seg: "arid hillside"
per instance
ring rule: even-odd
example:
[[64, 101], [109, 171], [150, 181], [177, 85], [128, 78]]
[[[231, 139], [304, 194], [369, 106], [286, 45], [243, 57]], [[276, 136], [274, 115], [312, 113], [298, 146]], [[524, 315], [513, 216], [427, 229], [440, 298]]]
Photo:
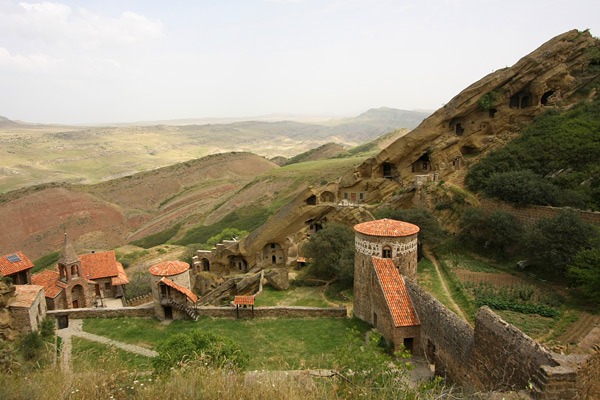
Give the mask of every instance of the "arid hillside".
[[22, 249], [34, 259], [56, 249], [65, 230], [75, 239], [78, 247], [87, 248], [110, 248], [123, 243], [129, 238], [135, 238], [159, 231], [192, 215], [201, 220], [206, 213], [223, 203], [238, 190], [260, 174], [272, 169], [277, 166], [261, 157], [248, 153], [215, 155], [94, 185], [48, 184], [11, 192], [0, 197], [0, 218], [13, 228], [0, 231], [0, 253]]
[[24, 187], [53, 182], [82, 183], [95, 183], [162, 167], [212, 154], [236, 151], [246, 151], [269, 158], [280, 156], [291, 157], [329, 142], [334, 142], [352, 147], [398, 128], [412, 128], [426, 117], [426, 113], [383, 108], [368, 111], [355, 118], [311, 122], [286, 120], [275, 120], [239, 121], [228, 123], [211, 123], [189, 120], [186, 125], [169, 125], [157, 123], [140, 126], [79, 127], [27, 124], [1, 117], [0, 125], [0, 194]]

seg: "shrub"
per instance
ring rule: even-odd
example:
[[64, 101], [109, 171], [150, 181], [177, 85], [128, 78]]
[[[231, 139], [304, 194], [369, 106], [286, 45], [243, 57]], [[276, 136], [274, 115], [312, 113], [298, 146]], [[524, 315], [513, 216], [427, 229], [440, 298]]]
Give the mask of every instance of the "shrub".
[[502, 211], [496, 211], [489, 214], [479, 209], [473, 208], [467, 208], [459, 222], [459, 226], [461, 230], [461, 236], [474, 243], [479, 250], [485, 249], [492, 252], [495, 256], [504, 257], [517, 251], [522, 238], [522, 233], [521, 226], [513, 215]]
[[43, 341], [41, 336], [38, 331], [34, 331], [27, 334], [22, 337], [19, 343], [19, 348], [25, 360], [32, 360], [37, 358], [43, 346]]
[[544, 218], [538, 220], [537, 224], [526, 230], [525, 237], [525, 249], [529, 255], [530, 263], [538, 266], [549, 272], [556, 273], [564, 278], [568, 266], [579, 251], [590, 246], [591, 241], [594, 237], [598, 237], [598, 232], [590, 225], [582, 221], [580, 217], [571, 210], [564, 209], [552, 219]]
[[45, 318], [41, 324], [40, 329], [40, 333], [43, 338], [50, 338], [54, 336], [55, 328], [56, 324], [54, 319], [52, 318]]
[[333, 223], [329, 223], [321, 230], [312, 236], [309, 241], [304, 244], [302, 248], [304, 256], [311, 259], [310, 272], [317, 277], [324, 279], [330, 279], [336, 277], [344, 287], [352, 286], [353, 282], [354, 266], [354, 233], [346, 226]]
[[496, 104], [500, 97], [497, 91], [494, 90], [482, 96], [478, 101], [478, 106], [481, 110], [486, 111], [487, 111], [493, 108]]
[[172, 368], [180, 367], [184, 363], [188, 361], [200, 361], [214, 368], [235, 369], [244, 369], [248, 363], [250, 358], [248, 354], [240, 349], [239, 345], [232, 339], [210, 332], [203, 332], [195, 330], [187, 333], [174, 334], [158, 345], [157, 350], [159, 355], [152, 359], [152, 365], [157, 373], [166, 373]]
[[432, 244], [439, 243], [444, 237], [444, 233], [440, 226], [438, 221], [435, 217], [429, 210], [424, 208], [402, 209], [395, 209], [383, 208], [375, 212], [375, 216], [380, 219], [383, 218], [389, 218], [407, 222], [417, 225], [420, 229], [418, 237], [420, 243], [427, 244]]
[[504, 201], [515, 203], [521, 206], [532, 205], [546, 205], [555, 206], [559, 205], [560, 193], [558, 188], [543, 178], [530, 171], [512, 171], [508, 172], [491, 174], [484, 191], [485, 196], [497, 198]]
[[600, 248], [593, 248], [591, 249], [585, 249], [578, 252], [569, 266], [567, 271], [567, 275], [575, 284], [579, 286], [584, 294], [591, 300], [600, 305]]

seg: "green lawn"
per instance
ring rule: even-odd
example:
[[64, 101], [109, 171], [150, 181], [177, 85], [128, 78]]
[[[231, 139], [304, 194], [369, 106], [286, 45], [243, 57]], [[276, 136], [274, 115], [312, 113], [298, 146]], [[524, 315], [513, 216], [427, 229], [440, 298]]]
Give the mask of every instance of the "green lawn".
[[115, 347], [77, 337], [72, 337], [72, 348], [73, 370], [84, 370], [91, 367], [96, 368], [108, 367], [114, 365], [124, 366], [130, 371], [141, 371], [151, 369], [151, 358], [126, 351]]
[[215, 319], [204, 317], [195, 322], [190, 320], [174, 321], [168, 325], [162, 325], [158, 320], [138, 318], [100, 318], [84, 320], [84, 330], [96, 334], [132, 344], [153, 347], [174, 333], [180, 333], [194, 329], [209, 330], [230, 337], [239, 342], [242, 348], [251, 354], [249, 369], [282, 369], [327, 368], [333, 367], [335, 349], [345, 341], [348, 328], [356, 327], [364, 334], [371, 326], [357, 319], [322, 318], [318, 319], [261, 319], [249, 320]]
[[423, 257], [419, 262], [417, 267], [418, 269], [418, 284], [426, 291], [434, 296], [438, 300], [446, 306], [447, 308], [456, 313], [457, 311], [452, 305], [446, 293], [443, 289], [442, 284], [433, 264], [429, 259]]
[[295, 306], [318, 307], [322, 308], [331, 307], [331, 305], [324, 300], [321, 294], [323, 287], [296, 287], [286, 291], [279, 291], [267, 284], [260, 295], [256, 297], [255, 306]]

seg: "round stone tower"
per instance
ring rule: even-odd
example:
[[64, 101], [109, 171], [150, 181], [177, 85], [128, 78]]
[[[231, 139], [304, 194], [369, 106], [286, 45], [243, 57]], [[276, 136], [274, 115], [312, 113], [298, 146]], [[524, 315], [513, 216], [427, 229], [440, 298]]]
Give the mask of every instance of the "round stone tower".
[[382, 219], [354, 225], [355, 236], [354, 298], [354, 314], [360, 318], [368, 320], [369, 316], [370, 293], [375, 286], [372, 257], [392, 259], [403, 278], [416, 281], [417, 269], [417, 236], [420, 228], [414, 224], [390, 219]]
[[173, 309], [168, 301], [170, 298], [177, 299], [177, 289], [184, 288], [190, 290], [191, 286], [190, 275], [189, 271], [190, 267], [188, 263], [180, 261], [166, 261], [150, 267], [149, 271], [152, 276], [151, 282], [153, 298], [154, 302], [155, 314], [160, 320], [169, 319], [181, 319], [186, 317], [180, 310]]

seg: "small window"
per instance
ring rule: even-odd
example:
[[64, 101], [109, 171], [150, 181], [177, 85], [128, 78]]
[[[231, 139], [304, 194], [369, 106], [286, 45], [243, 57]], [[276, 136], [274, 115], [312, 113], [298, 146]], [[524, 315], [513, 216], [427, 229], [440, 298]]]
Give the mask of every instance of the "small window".
[[271, 243], [270, 247], [273, 249], [275, 249], [275, 244], [273, 243]]
[[344, 194], [344, 199], [348, 199], [348, 194], [346, 191]]
[[111, 284], [108, 282], [106, 282], [105, 285], [105, 290], [111, 290]]
[[360, 200], [363, 200], [364, 196], [363, 192], [362, 194], [361, 192], [359, 195]]
[[161, 294], [165, 296], [167, 295], [167, 286], [163, 284], [161, 284]]
[[383, 248], [382, 253], [382, 258], [386, 258], [388, 259], [392, 258], [392, 252], [390, 247], [387, 246]]

